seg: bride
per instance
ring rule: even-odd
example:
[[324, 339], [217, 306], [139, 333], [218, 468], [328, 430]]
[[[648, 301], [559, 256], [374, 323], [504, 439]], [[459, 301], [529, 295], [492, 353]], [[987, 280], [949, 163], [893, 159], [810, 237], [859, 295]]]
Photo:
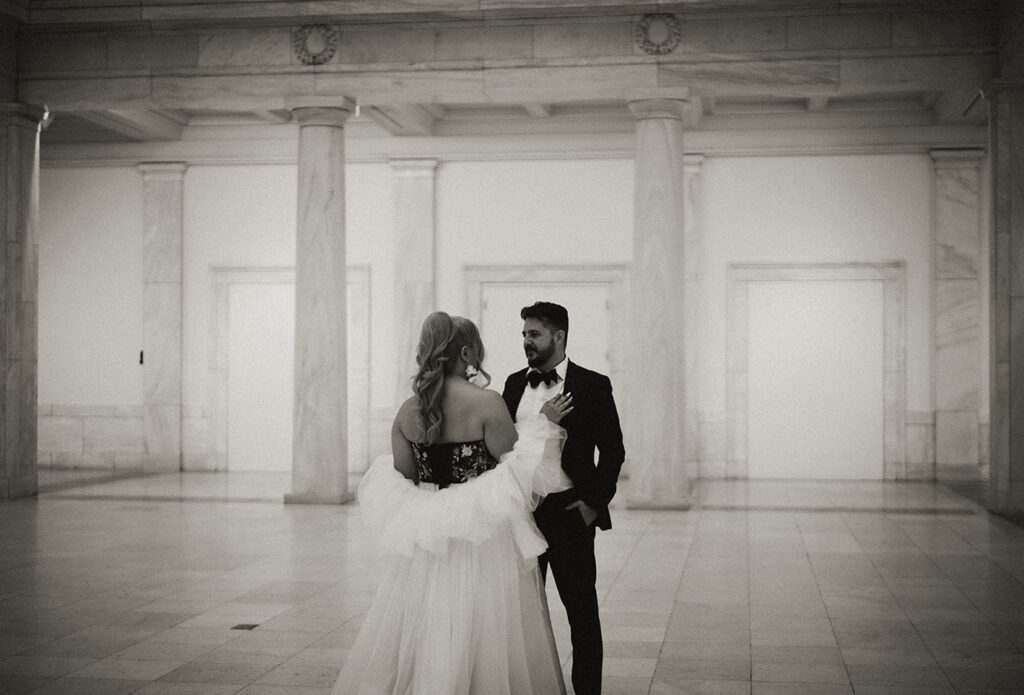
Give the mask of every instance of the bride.
[[542, 496], [571, 486], [559, 463], [564, 431], [556, 425], [572, 409], [571, 394], [547, 401], [538, 417], [515, 425], [500, 395], [472, 383], [490, 379], [481, 366], [485, 352], [476, 327], [470, 320], [436, 311], [425, 319], [417, 350], [418, 371], [413, 380], [414, 395], [402, 404], [392, 428], [393, 458], [379, 458], [363, 478], [358, 491], [361, 513], [383, 552], [385, 563], [377, 592], [333, 691], [334, 695], [541, 695], [565, 693], [537, 558], [547, 547], [530, 514]]

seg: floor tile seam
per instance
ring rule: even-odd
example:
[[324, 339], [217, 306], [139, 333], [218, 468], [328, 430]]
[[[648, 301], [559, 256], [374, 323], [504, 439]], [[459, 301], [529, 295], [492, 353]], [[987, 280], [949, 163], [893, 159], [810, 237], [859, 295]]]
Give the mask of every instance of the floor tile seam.
[[[814, 571], [813, 562], [812, 565], [812, 574], [814, 574], [819, 597], [826, 612], [832, 632], [833, 639], [840, 654], [842, 661], [844, 670], [846, 674], [849, 687], [855, 692], [852, 675], [850, 671], [850, 666], [843, 655], [834, 618], [828, 610], [822, 591], [821, 584], [817, 575]], [[860, 547], [860, 542], [857, 538], [844, 515], [840, 515], [843, 526], [846, 530], [857, 543]], [[878, 570], [873, 561], [869, 559], [876, 574], [882, 579], [881, 574]], [[810, 564], [810, 556], [808, 552], [808, 561]], [[886, 587], [891, 596], [891, 590]]]
[[[905, 609], [896, 598], [891, 589], [889, 589], [889, 593], [893, 596], [893, 599], [904, 617], [913, 628], [915, 633], [935, 663], [942, 674], [949, 688], [955, 692], [959, 691], [953, 684], [953, 682], [942, 665], [929, 643], [925, 640], [923, 635], [917, 624], [911, 620]], [[928, 557], [928, 562], [934, 566], [946, 579], [956, 586], [951, 577], [937, 564]], [[868, 556], [869, 560], [878, 572], [877, 564], [875, 566], [875, 561]], [[906, 534], [905, 530], [901, 528], [900, 532]], [[907, 534], [912, 543], [913, 539]], [[915, 547], [919, 547], [915, 542]], [[879, 572], [880, 577], [882, 572]], [[925, 556], [927, 559], [927, 552]]]
[[[698, 537], [704, 516], [701, 509], [698, 508], [694, 510], [697, 515], [697, 519], [693, 527], [692, 541], [686, 545], [686, 556], [679, 577], [673, 598], [672, 608], [669, 614], [668, 626], [672, 626], [672, 619], [676, 611], [676, 600], [692, 556], [692, 550]], [[666, 640], [662, 639], [656, 660], [656, 664], [660, 661], [664, 652]], [[654, 684], [654, 676], [652, 675], [651, 683], [648, 689], [648, 695]], [[666, 629], [666, 637], [667, 639], [667, 627]]]

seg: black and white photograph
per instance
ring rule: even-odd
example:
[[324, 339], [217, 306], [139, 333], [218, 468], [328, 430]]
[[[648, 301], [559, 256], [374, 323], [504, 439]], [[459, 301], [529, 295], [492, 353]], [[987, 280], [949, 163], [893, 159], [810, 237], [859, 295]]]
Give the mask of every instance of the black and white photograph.
[[1024, 1], [991, 0], [0, 0], [0, 695], [1020, 695], [1024, 690]]

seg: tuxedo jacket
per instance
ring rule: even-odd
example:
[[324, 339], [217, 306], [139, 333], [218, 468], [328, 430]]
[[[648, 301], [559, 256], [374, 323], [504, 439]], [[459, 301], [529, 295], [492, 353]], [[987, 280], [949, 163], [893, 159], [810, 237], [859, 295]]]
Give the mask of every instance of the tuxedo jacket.
[[[573, 483], [575, 495], [599, 513], [595, 525], [604, 530], [611, 528], [608, 506], [616, 491], [618, 477], [625, 455], [620, 424], [612, 392], [611, 382], [606, 376], [584, 368], [570, 361], [567, 366], [563, 392], [572, 394], [574, 408], [559, 424], [566, 430], [567, 435], [562, 454], [562, 467]], [[502, 395], [514, 421], [527, 384], [527, 368], [509, 375], [505, 383]], [[598, 456], [595, 464], [595, 449]]]

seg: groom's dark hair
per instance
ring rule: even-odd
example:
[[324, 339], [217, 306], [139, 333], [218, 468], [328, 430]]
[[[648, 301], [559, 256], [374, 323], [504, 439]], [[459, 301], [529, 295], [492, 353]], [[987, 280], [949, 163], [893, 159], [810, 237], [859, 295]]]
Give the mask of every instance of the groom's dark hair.
[[521, 319], [535, 319], [540, 321], [549, 327], [553, 331], [562, 329], [565, 333], [567, 342], [569, 323], [568, 313], [565, 307], [551, 302], [535, 302], [534, 304], [523, 308], [520, 313]]

